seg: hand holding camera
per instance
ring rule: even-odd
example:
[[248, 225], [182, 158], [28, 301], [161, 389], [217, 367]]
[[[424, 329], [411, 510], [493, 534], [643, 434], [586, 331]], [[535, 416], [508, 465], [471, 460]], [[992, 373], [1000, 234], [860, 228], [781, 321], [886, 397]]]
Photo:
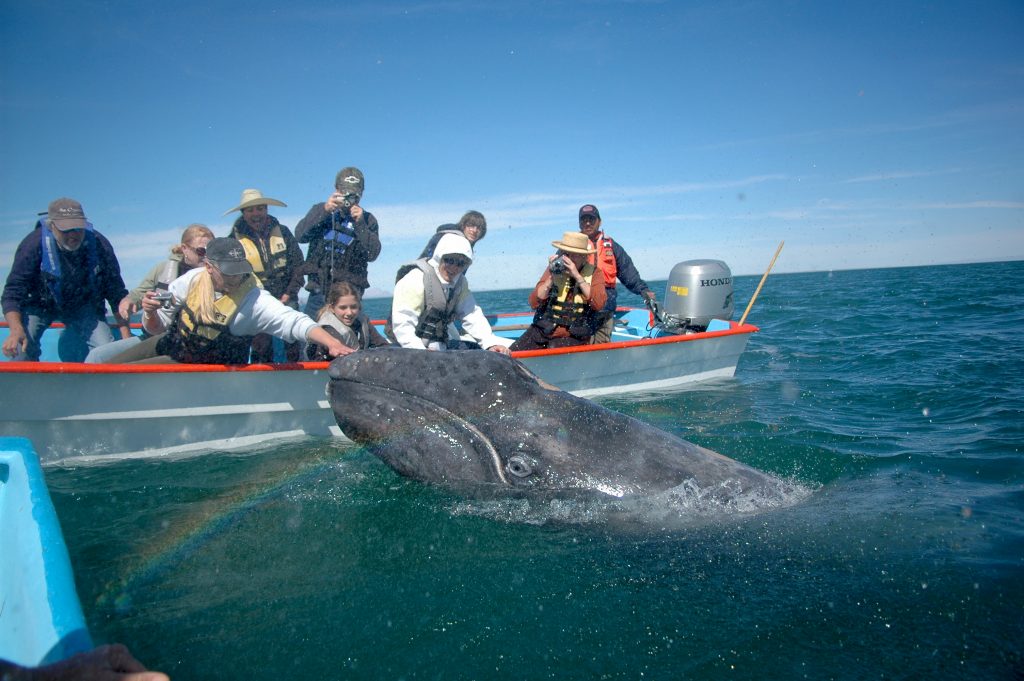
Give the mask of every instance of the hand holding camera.
[[360, 198], [358, 194], [350, 193], [334, 192], [324, 206], [328, 212], [338, 211], [347, 216], [357, 219], [362, 213], [362, 209], [357, 205]]
[[549, 267], [552, 275], [557, 275], [567, 273], [574, 279], [578, 276], [578, 270], [573, 260], [564, 254], [560, 253], [551, 260]]
[[170, 307], [172, 300], [172, 295], [167, 291], [154, 291], [146, 292], [141, 302], [141, 306], [144, 313], [151, 314], [155, 313], [160, 307]]

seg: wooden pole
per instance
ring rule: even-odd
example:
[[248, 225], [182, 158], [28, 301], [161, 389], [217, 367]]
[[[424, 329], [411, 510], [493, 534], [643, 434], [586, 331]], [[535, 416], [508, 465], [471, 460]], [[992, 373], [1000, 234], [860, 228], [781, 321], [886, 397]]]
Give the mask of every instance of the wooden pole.
[[744, 313], [739, 322], [740, 325], [744, 324], [747, 317], [759, 293], [778, 257], [784, 245], [784, 240], [779, 245], [766, 271], [762, 277]]

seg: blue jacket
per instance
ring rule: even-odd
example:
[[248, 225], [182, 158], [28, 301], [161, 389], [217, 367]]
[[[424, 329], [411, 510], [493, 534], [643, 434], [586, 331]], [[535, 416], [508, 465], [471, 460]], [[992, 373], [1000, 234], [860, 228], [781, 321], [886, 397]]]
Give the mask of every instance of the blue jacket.
[[[41, 312], [60, 317], [62, 313], [76, 312], [90, 305], [100, 319], [106, 316], [105, 303], [109, 303], [112, 310], [116, 310], [119, 302], [128, 293], [122, 278], [119, 265], [112, 246], [104, 236], [93, 230], [86, 231], [86, 241], [74, 252], [59, 251], [61, 277], [58, 281], [48, 281], [49, 276], [42, 271], [42, 246], [43, 228], [41, 220], [18, 247], [1, 297], [3, 314], [13, 311], [25, 313]], [[50, 285], [58, 288], [60, 304], [55, 297]]]
[[[615, 258], [617, 271], [616, 277], [628, 290], [637, 295], [641, 295], [644, 290], [651, 290], [646, 281], [642, 279], [630, 257], [618, 242], [613, 239], [612, 252]], [[606, 282], [607, 300], [603, 310], [614, 312], [617, 306], [617, 292], [614, 281]]]

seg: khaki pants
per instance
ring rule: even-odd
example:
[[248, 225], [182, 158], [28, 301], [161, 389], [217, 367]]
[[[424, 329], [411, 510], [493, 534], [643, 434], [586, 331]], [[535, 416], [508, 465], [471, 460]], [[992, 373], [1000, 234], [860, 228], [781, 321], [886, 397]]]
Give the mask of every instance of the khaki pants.
[[596, 330], [590, 342], [592, 344], [605, 343], [610, 341], [615, 319], [614, 313], [607, 313], [607, 316], [602, 324]]

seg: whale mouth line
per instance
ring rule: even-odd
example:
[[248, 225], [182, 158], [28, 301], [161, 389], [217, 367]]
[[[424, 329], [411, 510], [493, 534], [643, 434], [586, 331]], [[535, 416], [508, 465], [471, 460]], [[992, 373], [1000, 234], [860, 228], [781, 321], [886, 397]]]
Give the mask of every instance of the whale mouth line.
[[347, 378], [333, 378], [335, 384], [349, 384], [382, 392], [386, 395], [400, 396], [401, 399], [384, 399], [384, 403], [393, 405], [405, 402], [417, 406], [425, 407], [423, 411], [429, 411], [438, 414], [445, 420], [468, 432], [474, 442], [482, 443], [492, 470], [502, 485], [510, 486], [500, 455], [490, 439], [479, 428], [463, 417], [440, 405], [414, 393], [407, 392], [400, 388], [394, 388], [372, 382], [351, 379]]

